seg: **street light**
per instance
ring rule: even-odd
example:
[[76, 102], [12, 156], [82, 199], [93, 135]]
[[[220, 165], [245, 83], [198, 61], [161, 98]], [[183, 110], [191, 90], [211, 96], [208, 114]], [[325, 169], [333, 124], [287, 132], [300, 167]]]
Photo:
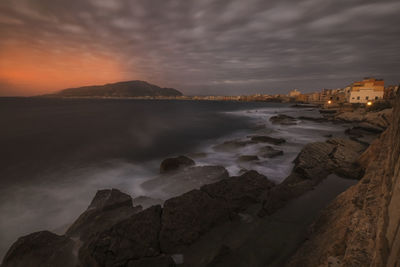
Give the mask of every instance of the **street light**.
[[372, 101], [368, 101], [367, 104], [367, 106], [371, 106], [372, 105]]
[[331, 104], [333, 102], [330, 100], [329, 99], [328, 104]]

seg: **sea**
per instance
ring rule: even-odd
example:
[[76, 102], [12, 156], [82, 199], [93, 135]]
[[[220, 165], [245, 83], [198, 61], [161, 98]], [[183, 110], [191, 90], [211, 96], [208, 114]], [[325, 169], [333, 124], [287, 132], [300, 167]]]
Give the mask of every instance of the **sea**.
[[[0, 260], [10, 246], [19, 237], [39, 230], [50, 230], [60, 234], [86, 209], [98, 189], [116, 188], [133, 196], [151, 196], [150, 192], [141, 187], [142, 183], [159, 175], [160, 162], [167, 157], [186, 155], [194, 159], [197, 166], [210, 165], [224, 166], [232, 176], [240, 174], [244, 170], [255, 170], [263, 174], [276, 183], [282, 182], [292, 169], [294, 160], [306, 143], [326, 140], [329, 136], [342, 136], [344, 131], [343, 126], [330, 123], [319, 123], [301, 119], [294, 125], [278, 125], [270, 123], [269, 118], [278, 114], [297, 116], [320, 117], [316, 108], [296, 108], [287, 103], [219, 101], [142, 100], [126, 99], [90, 99], [0, 98]], [[270, 159], [261, 158], [250, 162], [238, 162], [239, 155], [256, 155], [264, 144], [252, 144], [235, 151], [219, 151], [215, 146], [229, 140], [245, 140], [252, 135], [266, 135], [287, 140], [284, 144], [271, 146], [284, 151], [284, 155]]]

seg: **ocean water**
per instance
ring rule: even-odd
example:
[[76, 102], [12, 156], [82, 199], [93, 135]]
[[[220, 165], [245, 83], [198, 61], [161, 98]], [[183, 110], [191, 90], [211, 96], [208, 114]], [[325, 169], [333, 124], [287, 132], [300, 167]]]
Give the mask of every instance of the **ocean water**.
[[[133, 196], [152, 195], [141, 187], [141, 183], [157, 176], [160, 162], [163, 158], [182, 154], [192, 156], [198, 165], [221, 165], [227, 168], [231, 175], [238, 175], [242, 169], [255, 169], [277, 183], [281, 182], [290, 172], [293, 165], [292, 161], [304, 145], [310, 142], [327, 140], [327, 135], [342, 136], [344, 128], [338, 125], [301, 121], [291, 126], [273, 125], [268, 121], [271, 116], [281, 113], [293, 116], [319, 116], [318, 111], [314, 109], [301, 109], [291, 108], [289, 104], [198, 101], [173, 101], [110, 99], [50, 99], [28, 98], [0, 98], [0, 260], [9, 247], [19, 236], [44, 229], [57, 231], [74, 221], [86, 208], [97, 190], [107, 188], [117, 188]], [[253, 144], [236, 151], [216, 151], [214, 146], [229, 140], [247, 140], [249, 135], [259, 134], [285, 138], [287, 143], [275, 147], [284, 151], [284, 155], [271, 159], [260, 159], [253, 162], [238, 162], [239, 155], [256, 155], [264, 144]]]

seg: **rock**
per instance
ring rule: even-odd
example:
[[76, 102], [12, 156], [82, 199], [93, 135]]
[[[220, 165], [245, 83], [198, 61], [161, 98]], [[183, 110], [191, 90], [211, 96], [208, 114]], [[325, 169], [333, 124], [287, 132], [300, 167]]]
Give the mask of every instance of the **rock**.
[[171, 256], [164, 255], [160, 255], [162, 256], [148, 258], [144, 258], [137, 260], [129, 261], [127, 267], [175, 267], [176, 265], [174, 261]]
[[185, 156], [177, 156], [179, 157], [169, 158], [163, 160], [160, 166], [160, 173], [163, 173], [171, 171], [175, 171], [181, 168], [187, 167], [190, 166], [195, 165], [195, 162], [191, 159]]
[[251, 144], [254, 144], [255, 142], [247, 140], [246, 141], [238, 140], [232, 140], [228, 141], [223, 142], [225, 143], [219, 144], [213, 147], [214, 150], [224, 152], [231, 152], [244, 147]]
[[202, 235], [213, 227], [230, 219], [229, 209], [224, 201], [212, 198], [205, 192], [201, 190], [194, 190], [177, 197], [169, 199], [164, 203], [164, 207], [162, 215], [162, 226], [160, 234], [160, 240], [161, 250], [166, 253], [181, 253], [184, 248], [197, 240]]
[[371, 124], [367, 122], [363, 122], [361, 123], [360, 123], [355, 127], [354, 128], [363, 130], [370, 133], [374, 134], [378, 134], [382, 133], [385, 129], [379, 126]]
[[290, 125], [294, 125], [298, 124], [296, 122], [297, 120], [293, 117], [283, 114], [278, 114], [280, 115], [272, 116], [270, 119], [270, 120], [273, 124]]
[[317, 142], [308, 144], [302, 149], [300, 153], [294, 161], [295, 165], [293, 171], [302, 176], [303, 178], [313, 180], [326, 177], [329, 173], [335, 166], [330, 158], [330, 153], [335, 149], [335, 145], [324, 142]]
[[400, 221], [400, 109], [400, 96], [398, 92], [390, 125], [387, 129], [363, 154], [360, 158], [361, 164], [366, 167], [365, 173], [361, 181], [341, 194], [323, 210], [311, 226], [310, 233], [306, 240], [288, 261], [286, 266], [307, 266], [311, 267], [328, 266], [332, 262], [341, 266], [399, 266], [400, 260], [400, 233], [399, 229]]
[[163, 200], [149, 197], [145, 196], [140, 196], [138, 197], [133, 199], [132, 201], [134, 206], [140, 206], [144, 209], [146, 209], [152, 206], [158, 205], [162, 205], [164, 202]]
[[286, 142], [286, 140], [282, 138], [275, 138], [268, 136], [253, 136], [252, 135], [251, 140], [258, 143], [269, 143], [277, 145], [281, 144]]
[[181, 171], [163, 175], [154, 179], [144, 182], [141, 186], [145, 189], [150, 191], [155, 190], [158, 194], [162, 194], [160, 197], [164, 199], [171, 196], [177, 196], [184, 193], [194, 189], [200, 188], [202, 185], [216, 182], [229, 177], [227, 170], [221, 166], [200, 166], [196, 167], [190, 167]]
[[48, 267], [58, 266], [63, 267], [72, 267], [76, 266], [77, 260], [73, 253], [74, 243], [71, 239], [65, 236], [60, 236], [47, 231], [41, 231], [21, 237], [14, 243], [8, 251], [3, 260], [2, 267], [35, 267], [39, 266]]
[[327, 122], [327, 119], [326, 119], [322, 117], [315, 117], [299, 116], [301, 117], [296, 118], [300, 120], [305, 120], [319, 122]]
[[282, 183], [268, 191], [268, 194], [264, 197], [263, 206], [258, 215], [262, 217], [273, 213], [284, 206], [290, 200], [299, 196], [312, 189], [330, 174], [335, 173], [342, 177], [354, 179], [359, 179], [362, 175], [364, 170], [362, 166], [358, 163], [358, 159], [363, 151], [365, 150], [365, 146], [357, 142], [351, 140], [338, 138], [333, 138], [323, 142], [319, 142], [307, 144], [301, 151], [294, 161], [295, 165], [291, 173]]
[[321, 109], [318, 111], [322, 114], [333, 114], [337, 113], [337, 110], [335, 109]]
[[200, 190], [204, 191], [213, 198], [223, 199], [233, 210], [238, 211], [247, 208], [250, 204], [259, 203], [262, 201], [261, 195], [271, 189], [274, 185], [274, 183], [268, 180], [266, 176], [262, 175], [255, 171], [249, 171], [240, 176], [232, 177], [213, 184], [204, 185]]
[[274, 147], [269, 146], [265, 146], [261, 148], [260, 148], [259, 152], [261, 156], [261, 157], [268, 158], [272, 158], [283, 155], [285, 153], [281, 150], [279, 150], [272, 148]]
[[260, 159], [255, 155], [243, 155], [239, 157], [238, 160], [239, 161], [243, 162], [256, 161]]
[[87, 241], [91, 236], [96, 235], [120, 221], [125, 219], [142, 210], [142, 206], [133, 207], [132, 202], [132, 198], [128, 195], [116, 189], [110, 190], [99, 190], [86, 211], [80, 215], [78, 219], [68, 228], [66, 235], [70, 237], [79, 237], [81, 241]]
[[159, 239], [158, 239], [161, 226], [161, 206], [153, 206], [122, 221], [116, 224], [110, 228], [104, 231], [91, 241], [84, 244], [79, 251], [79, 258], [82, 265], [86, 267], [95, 266], [123, 266], [129, 262], [150, 257], [158, 257], [160, 254]]

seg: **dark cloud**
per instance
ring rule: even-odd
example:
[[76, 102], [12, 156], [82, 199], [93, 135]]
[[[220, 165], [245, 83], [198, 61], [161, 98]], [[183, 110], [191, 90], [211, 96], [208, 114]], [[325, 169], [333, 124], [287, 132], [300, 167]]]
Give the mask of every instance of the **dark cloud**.
[[3, 0], [0, 4], [0, 32], [3, 43], [24, 42], [35, 48], [44, 50], [50, 47], [58, 53], [66, 53], [79, 49], [110, 55], [124, 66], [124, 75], [127, 79], [139, 77], [164, 86], [171, 86], [181, 89], [188, 94], [232, 94], [262, 92], [269, 93], [286, 92], [294, 86], [309, 91], [326, 87], [341, 87], [354, 80], [367, 76], [383, 77], [390, 83], [399, 82], [400, 58], [400, 5], [400, 1], [336, 0], [294, 0], [290, 1], [240, 0], [231, 1], [223, 0], [169, 0], [163, 1], [147, 0]]

